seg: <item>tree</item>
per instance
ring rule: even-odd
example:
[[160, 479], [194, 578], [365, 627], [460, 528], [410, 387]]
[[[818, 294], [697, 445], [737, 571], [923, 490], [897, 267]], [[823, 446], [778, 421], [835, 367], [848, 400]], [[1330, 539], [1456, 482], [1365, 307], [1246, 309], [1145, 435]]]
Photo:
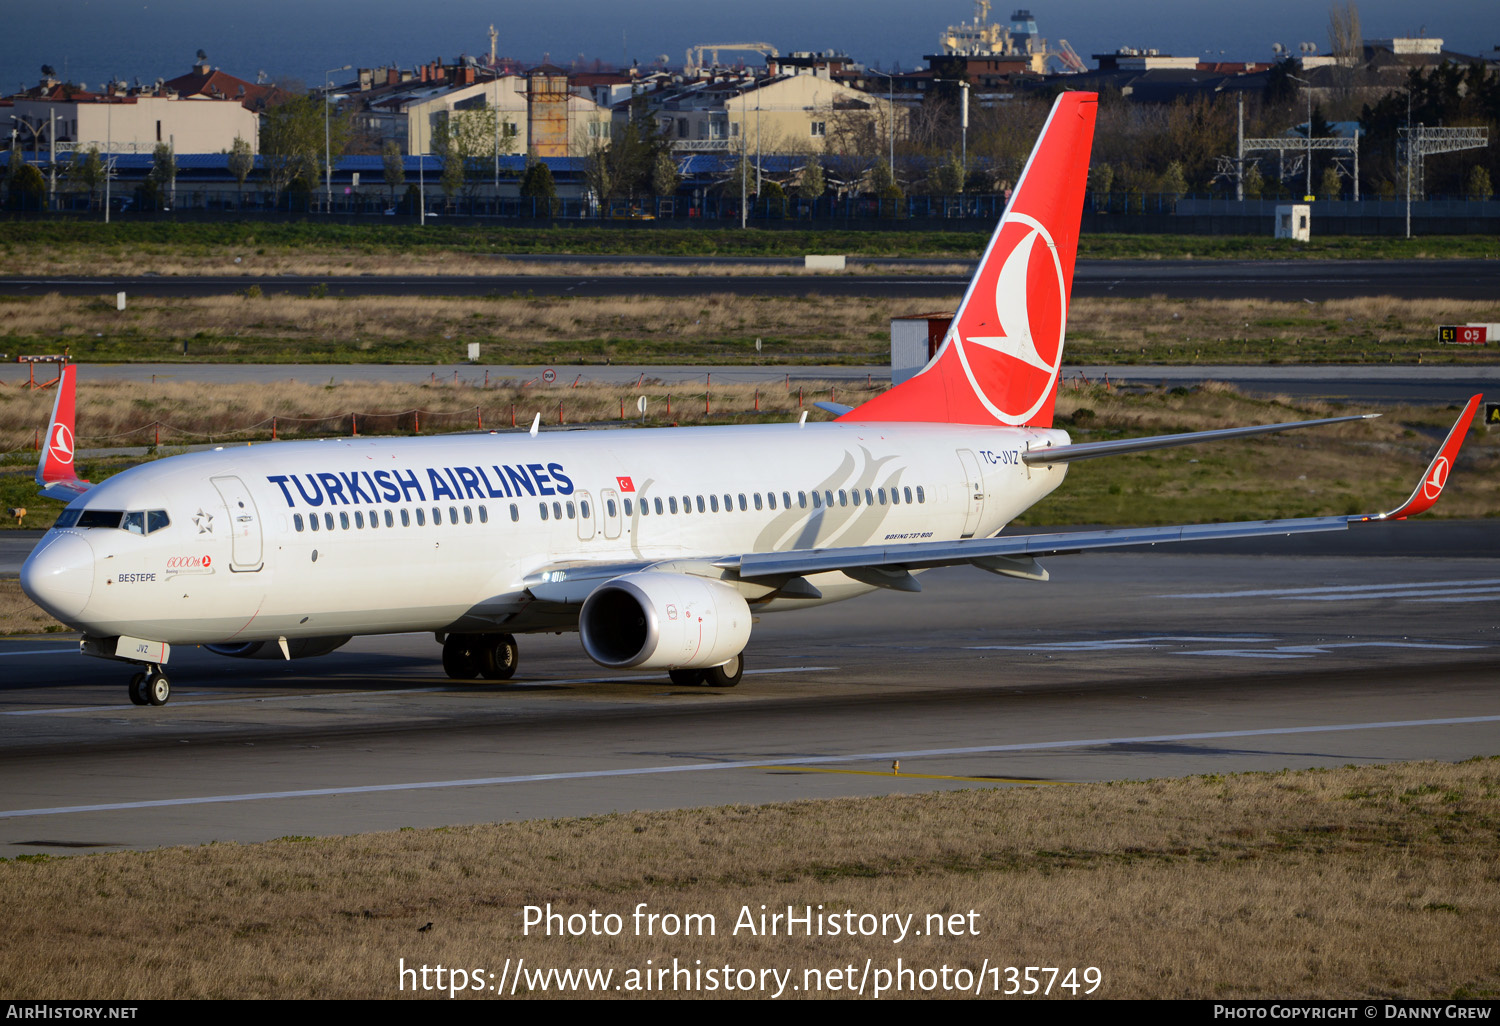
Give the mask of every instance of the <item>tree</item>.
[[947, 159], [934, 166], [929, 172], [928, 181], [930, 191], [937, 195], [957, 195], [963, 193], [965, 182], [965, 170], [959, 158], [955, 155], [950, 155]]
[[394, 140], [386, 140], [382, 152], [384, 179], [390, 194], [391, 202], [395, 203], [395, 192], [405, 183], [404, 158], [399, 146]]
[[[297, 96], [268, 109], [262, 118], [260, 148], [263, 171], [272, 190], [274, 201], [279, 202], [281, 194], [296, 181], [309, 191], [318, 183], [325, 150], [325, 129], [323, 104], [309, 96]], [[347, 123], [340, 117], [328, 123], [328, 145], [333, 156], [342, 155]]]
[[816, 156], [811, 156], [803, 168], [798, 182], [797, 189], [798, 196], [806, 200], [815, 201], [821, 197], [826, 190], [826, 185], [822, 165]]
[[520, 196], [533, 199], [536, 209], [548, 215], [555, 213], [557, 209], [556, 187], [554, 177], [548, 164], [541, 159], [532, 158], [527, 161], [527, 166], [520, 185]]
[[663, 149], [658, 153], [652, 175], [652, 191], [658, 198], [668, 198], [674, 196], [680, 184], [680, 175], [669, 150]]
[[40, 209], [46, 190], [46, 181], [37, 167], [19, 158], [17, 150], [12, 152], [11, 169], [8, 175], [9, 183], [8, 207], [13, 210]]
[[236, 135], [227, 159], [227, 168], [237, 181], [239, 189], [239, 205], [243, 208], [245, 183], [249, 175], [254, 170], [255, 160], [249, 142]]
[[1264, 188], [1264, 180], [1257, 161], [1248, 161], [1244, 169], [1243, 176], [1243, 192], [1246, 199], [1260, 199]]
[[501, 124], [498, 111], [486, 108], [470, 108], [448, 112], [433, 140], [433, 151], [443, 157], [444, 164], [441, 180], [444, 191], [450, 202], [455, 194], [461, 191], [471, 206], [480, 187], [495, 177], [497, 157], [510, 151], [514, 141], [512, 126]]
[[72, 173], [72, 177], [87, 191], [90, 209], [94, 206], [96, 189], [104, 182], [105, 169], [97, 146], [91, 146], [86, 153], [76, 153]]
[[165, 199], [170, 203], [174, 189], [177, 166], [172, 146], [167, 143], [157, 143], [154, 149], [152, 170], [148, 174], [148, 181], [153, 185], [155, 196], [159, 199]]
[[1488, 171], [1483, 165], [1474, 165], [1471, 170], [1467, 180], [1466, 191], [1468, 198], [1476, 200], [1488, 200], [1492, 194], [1492, 182]]
[[1342, 191], [1341, 177], [1336, 168], [1328, 165], [1323, 171], [1320, 182], [1319, 192], [1325, 199], [1330, 200], [1338, 199]]
[[1158, 185], [1159, 191], [1171, 196], [1175, 199], [1187, 191], [1187, 185], [1182, 164], [1178, 161], [1171, 161], [1161, 176]]

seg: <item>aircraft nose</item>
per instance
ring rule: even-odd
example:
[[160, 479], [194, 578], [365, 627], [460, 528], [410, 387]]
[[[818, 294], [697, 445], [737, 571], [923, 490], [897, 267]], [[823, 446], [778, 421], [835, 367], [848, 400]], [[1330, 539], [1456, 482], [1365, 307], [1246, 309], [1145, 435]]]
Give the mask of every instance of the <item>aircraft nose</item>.
[[81, 536], [71, 533], [53, 533], [34, 550], [22, 566], [20, 577], [23, 590], [38, 605], [48, 612], [66, 621], [79, 615], [86, 606], [91, 595], [94, 578], [94, 553], [89, 543]]

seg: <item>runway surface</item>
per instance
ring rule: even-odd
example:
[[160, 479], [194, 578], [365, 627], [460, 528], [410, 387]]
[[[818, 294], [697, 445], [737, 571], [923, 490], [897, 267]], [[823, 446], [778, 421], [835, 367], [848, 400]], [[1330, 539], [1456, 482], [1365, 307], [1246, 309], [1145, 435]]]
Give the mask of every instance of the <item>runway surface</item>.
[[[1500, 395], [1500, 363], [1485, 364], [1245, 365], [1064, 365], [1063, 379], [1154, 385], [1190, 385], [1210, 380], [1232, 383], [1247, 392], [1351, 402], [1432, 404], [1461, 402], [1477, 392]], [[539, 384], [547, 367], [501, 365], [279, 364], [78, 364], [79, 381], [252, 383], [301, 382], [384, 382], [481, 384], [509, 380]], [[577, 365], [555, 364], [555, 389], [566, 389], [577, 380], [625, 385], [639, 382], [703, 386], [709, 376], [719, 384], [825, 381], [856, 383], [890, 381], [889, 365], [771, 365], [767, 366], [639, 365]], [[6, 384], [24, 383], [27, 377], [12, 366], [0, 375]], [[56, 371], [44, 369], [37, 376], [44, 381]]]
[[[77, 852], [740, 802], [1129, 778], [1415, 759], [1455, 760], [1500, 751], [1500, 544], [1496, 524], [1482, 521], [1450, 531], [1442, 524], [1393, 524], [1342, 537], [1333, 557], [1264, 541], [1197, 553], [1096, 554], [1049, 559], [1053, 582], [1035, 585], [962, 569], [925, 574], [923, 595], [883, 593], [802, 613], [766, 616], [754, 629], [744, 682], [734, 690], [674, 687], [655, 674], [605, 674], [582, 656], [575, 635], [521, 638], [521, 674], [510, 684], [457, 686], [441, 677], [438, 647], [428, 634], [360, 640], [327, 657], [290, 663], [228, 660], [189, 648], [173, 658], [174, 699], [166, 708], [133, 708], [124, 696], [127, 665], [83, 658], [62, 638], [0, 641], [0, 854]], [[1407, 527], [1418, 556], [1396, 555]]]
[[[93, 295], [123, 291], [133, 295], [182, 297], [231, 294], [256, 283], [265, 292], [301, 294], [320, 284], [333, 296], [419, 295], [452, 296], [520, 295], [580, 297], [626, 295], [669, 297], [719, 293], [766, 296], [883, 296], [952, 303], [962, 293], [970, 275], [887, 274], [884, 267], [877, 274], [816, 274], [654, 275], [650, 274], [329, 276], [325, 275], [230, 276], [0, 277], [0, 295]], [[1136, 260], [1128, 261], [1080, 261], [1076, 267], [1073, 297], [1257, 298], [1322, 300], [1377, 295], [1407, 298], [1490, 299], [1500, 291], [1500, 261], [1234, 261]], [[641, 259], [635, 267], [648, 272], [653, 261]]]

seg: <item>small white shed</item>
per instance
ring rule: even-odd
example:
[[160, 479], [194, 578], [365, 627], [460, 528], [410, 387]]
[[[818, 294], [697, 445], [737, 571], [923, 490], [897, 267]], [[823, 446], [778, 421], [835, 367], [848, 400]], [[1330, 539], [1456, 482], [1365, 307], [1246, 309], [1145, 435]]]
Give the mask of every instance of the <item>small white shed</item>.
[[1293, 239], [1299, 241], [1310, 241], [1310, 204], [1291, 204], [1276, 206], [1276, 218], [1275, 237]]

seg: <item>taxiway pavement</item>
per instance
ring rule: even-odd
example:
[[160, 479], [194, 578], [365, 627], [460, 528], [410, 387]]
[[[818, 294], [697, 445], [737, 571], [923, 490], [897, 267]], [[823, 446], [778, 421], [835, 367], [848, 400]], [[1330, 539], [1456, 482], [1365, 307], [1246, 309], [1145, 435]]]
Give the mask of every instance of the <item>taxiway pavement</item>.
[[[1454, 532], [1441, 523], [1383, 525], [1324, 556], [1264, 540], [1232, 550], [1084, 555], [1047, 560], [1053, 581], [1037, 585], [959, 569], [924, 575], [925, 594], [881, 593], [795, 615], [768, 615], [755, 627], [743, 683], [734, 690], [673, 687], [657, 674], [604, 674], [581, 654], [576, 635], [522, 637], [520, 676], [508, 684], [459, 685], [442, 678], [437, 644], [426, 633], [359, 640], [326, 657], [292, 662], [228, 660], [189, 648], [173, 656], [174, 700], [163, 708], [133, 708], [124, 695], [129, 666], [79, 657], [75, 645], [56, 637], [0, 641], [0, 854], [81, 852], [605, 812], [964, 787], [1010, 786], [1417, 759], [1456, 760], [1500, 751], [1500, 528], [1485, 521]], [[1421, 555], [1400, 555], [1403, 529]]]

